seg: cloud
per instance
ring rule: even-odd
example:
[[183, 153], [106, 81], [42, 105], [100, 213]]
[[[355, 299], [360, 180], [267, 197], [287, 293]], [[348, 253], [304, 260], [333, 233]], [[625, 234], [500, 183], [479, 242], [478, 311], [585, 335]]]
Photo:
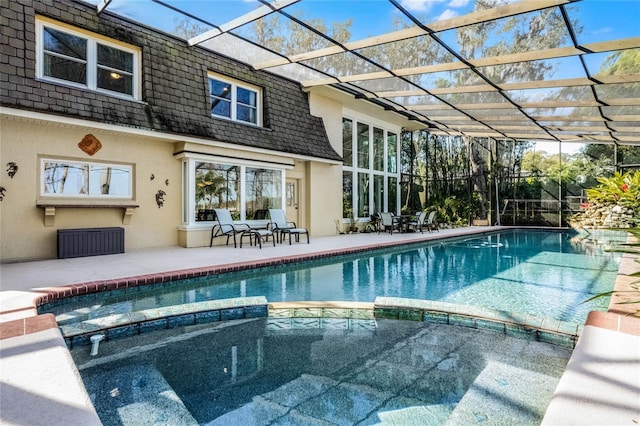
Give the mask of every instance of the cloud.
[[614, 30], [610, 27], [603, 27], [601, 28], [596, 29], [593, 31], [591, 31], [591, 34], [595, 35], [611, 33]]
[[452, 18], [459, 16], [459, 14], [457, 12], [450, 9], [446, 9], [445, 11], [436, 18], [436, 21], [440, 21]]
[[469, 2], [469, 0], [452, 0], [448, 3], [448, 7], [453, 8], [462, 8], [467, 6]]
[[[433, 5], [437, 3], [443, 2], [446, 0], [401, 0], [401, 5], [408, 10], [414, 12], [425, 12], [429, 10]], [[457, 1], [459, 0], [452, 0]]]

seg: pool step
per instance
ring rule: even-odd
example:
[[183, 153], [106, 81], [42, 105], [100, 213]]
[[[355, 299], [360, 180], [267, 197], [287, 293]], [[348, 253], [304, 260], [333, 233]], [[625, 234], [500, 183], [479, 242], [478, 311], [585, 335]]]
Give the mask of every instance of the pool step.
[[152, 366], [146, 365], [130, 365], [111, 370], [101, 371], [90, 377], [83, 378], [88, 392], [101, 417], [104, 426], [151, 425], [165, 424], [175, 426], [187, 426], [198, 425], [198, 422], [194, 419], [181, 400], [159, 371]]
[[446, 425], [467, 425], [476, 424], [499, 425], [509, 425], [540, 424], [555, 389], [558, 383], [559, 379], [529, 370], [525, 370], [502, 363], [496, 362], [490, 362], [477, 377], [451, 414]]
[[280, 424], [310, 425], [358, 424], [362, 425], [385, 424], [443, 424], [451, 413], [454, 405], [448, 404], [426, 405], [423, 401], [395, 395], [369, 386], [335, 381], [327, 377], [304, 374], [270, 392], [254, 397], [252, 401], [207, 423], [207, 426], [215, 426], [233, 424], [251, 425], [266, 424], [273, 422]]

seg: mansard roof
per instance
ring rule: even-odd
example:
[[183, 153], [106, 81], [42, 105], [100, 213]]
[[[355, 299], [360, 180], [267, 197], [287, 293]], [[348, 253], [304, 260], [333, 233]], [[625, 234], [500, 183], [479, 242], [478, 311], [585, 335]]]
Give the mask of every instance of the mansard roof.
[[[256, 70], [245, 64], [206, 49], [189, 47], [183, 40], [153, 29], [110, 14], [96, 15], [95, 9], [85, 4], [68, 0], [48, 0], [36, 2], [29, 0], [15, 0], [2, 9], [3, 21], [15, 23], [7, 33], [12, 39], [3, 52], [6, 59], [2, 61], [2, 105], [100, 122], [201, 138], [205, 140], [218, 141], [255, 148], [333, 161], [341, 161], [341, 157], [331, 146], [322, 119], [311, 115], [308, 98], [299, 83], [264, 71]], [[35, 16], [44, 16], [80, 29], [139, 47], [142, 53], [142, 99], [138, 101], [108, 96], [104, 94], [35, 79], [36, 35]], [[263, 127], [255, 126], [213, 117], [210, 113], [208, 87], [208, 73], [226, 76], [261, 88], [263, 96]]]

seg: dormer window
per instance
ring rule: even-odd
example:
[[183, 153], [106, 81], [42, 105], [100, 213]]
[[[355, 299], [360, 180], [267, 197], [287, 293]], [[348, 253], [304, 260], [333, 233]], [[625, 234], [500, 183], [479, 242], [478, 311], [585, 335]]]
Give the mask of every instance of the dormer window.
[[123, 96], [137, 99], [139, 74], [139, 51], [129, 46], [89, 33], [74, 29], [62, 24], [58, 24], [40, 18], [37, 22], [38, 46], [38, 64], [37, 73], [38, 77], [52, 82], [72, 85], [117, 96]]
[[228, 78], [213, 74], [209, 74], [210, 104], [211, 116], [218, 117], [251, 124], [261, 126], [261, 91], [258, 87], [239, 82]]

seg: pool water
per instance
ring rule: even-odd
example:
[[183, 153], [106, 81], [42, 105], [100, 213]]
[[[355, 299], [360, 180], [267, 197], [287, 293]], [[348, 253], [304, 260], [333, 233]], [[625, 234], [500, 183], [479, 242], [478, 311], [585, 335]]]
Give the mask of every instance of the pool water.
[[91, 357], [87, 346], [74, 348], [71, 352], [104, 426], [149, 424], [192, 425], [370, 425], [374, 424], [433, 425], [505, 424], [539, 425], [569, 358], [570, 349], [485, 331], [447, 325], [395, 320], [359, 320], [333, 319], [318, 326], [283, 327], [279, 319], [262, 318], [176, 328], [103, 342], [98, 357]]
[[110, 315], [209, 300], [264, 295], [269, 302], [292, 301], [373, 301], [379, 296], [434, 300], [530, 314], [562, 321], [583, 323], [590, 310], [606, 310], [610, 299], [605, 297], [583, 304], [590, 296], [613, 289], [621, 254], [604, 251], [613, 242], [623, 242], [627, 233], [582, 234], [556, 231], [547, 232], [536, 230], [510, 230], [466, 239], [457, 239], [401, 248], [389, 249], [278, 267], [178, 281], [171, 284], [146, 288], [135, 288], [128, 292], [101, 293], [66, 299], [42, 307], [39, 311], [55, 313], [59, 326]]

